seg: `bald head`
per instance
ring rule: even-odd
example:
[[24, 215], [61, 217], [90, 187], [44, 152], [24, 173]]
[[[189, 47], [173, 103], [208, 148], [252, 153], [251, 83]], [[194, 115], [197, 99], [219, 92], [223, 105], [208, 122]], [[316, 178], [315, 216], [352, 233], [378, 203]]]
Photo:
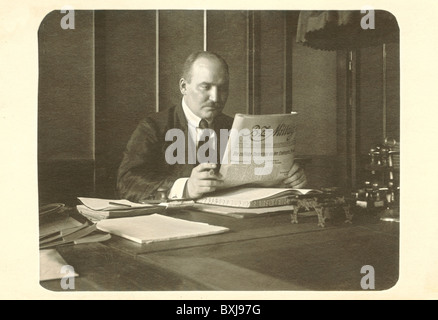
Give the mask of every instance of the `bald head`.
[[185, 79], [190, 82], [191, 81], [192, 73], [192, 68], [195, 62], [199, 60], [200, 59], [205, 59], [210, 60], [219, 64], [225, 73], [227, 77], [229, 76], [228, 71], [229, 73], [227, 62], [219, 55], [213, 52], [205, 51], [199, 51], [193, 53], [189, 55], [184, 64], [181, 77]]
[[184, 65], [183, 75], [180, 80], [180, 90], [187, 105], [195, 115], [201, 118], [213, 121], [216, 116], [222, 112], [228, 97], [229, 76], [228, 71], [228, 66], [224, 59], [218, 55], [210, 52], [198, 52], [189, 56]]

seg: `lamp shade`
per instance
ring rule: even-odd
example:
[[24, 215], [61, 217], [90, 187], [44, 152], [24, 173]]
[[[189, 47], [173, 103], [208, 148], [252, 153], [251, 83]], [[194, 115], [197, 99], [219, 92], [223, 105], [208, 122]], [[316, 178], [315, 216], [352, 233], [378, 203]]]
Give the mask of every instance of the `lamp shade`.
[[296, 41], [314, 49], [325, 50], [340, 50], [344, 49], [349, 50], [379, 45], [386, 43], [399, 41], [399, 28], [396, 19], [391, 13], [382, 10], [368, 11], [363, 12], [359, 11], [301, 11], [298, 18], [297, 35]]

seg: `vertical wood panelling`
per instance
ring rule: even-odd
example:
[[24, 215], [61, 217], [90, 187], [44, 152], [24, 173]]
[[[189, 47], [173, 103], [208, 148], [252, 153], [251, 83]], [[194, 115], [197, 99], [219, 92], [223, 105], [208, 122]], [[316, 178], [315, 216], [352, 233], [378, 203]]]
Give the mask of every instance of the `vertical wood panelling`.
[[297, 24], [299, 13], [296, 11], [286, 11], [284, 14], [284, 28], [285, 32], [284, 39], [284, 91], [283, 95], [284, 99], [284, 107], [283, 112], [290, 113], [293, 109], [293, 102], [292, 98], [293, 94], [292, 89], [293, 69], [292, 54], [293, 56], [292, 45], [293, 41], [297, 28]]
[[179, 81], [183, 64], [188, 55], [193, 52], [203, 50], [203, 10], [189, 11], [160, 11], [159, 28], [159, 45], [160, 49], [159, 62], [159, 68], [160, 72], [159, 77], [159, 100], [160, 110], [164, 110], [174, 105], [181, 103], [181, 94], [179, 90]]
[[203, 49], [204, 51], [208, 51], [208, 32], [207, 34], [208, 27], [207, 10], [204, 10], [203, 13]]
[[386, 123], [387, 127], [386, 129], [388, 137], [393, 138], [400, 142], [400, 64], [399, 66], [400, 61], [399, 43], [390, 43], [386, 44], [387, 58], [386, 64], [387, 66], [386, 83], [386, 100], [387, 106]]
[[53, 11], [47, 15], [41, 23], [38, 34], [39, 40], [39, 84], [38, 107], [38, 151], [40, 160], [80, 159], [93, 159], [94, 154], [93, 145], [93, 110], [94, 106], [93, 95], [93, 11], [75, 11], [75, 23], [82, 28], [62, 30], [60, 23], [63, 16], [59, 11]]
[[87, 195], [93, 193], [94, 161], [94, 110], [93, 21], [93, 11], [75, 10], [75, 25], [80, 27], [65, 30], [61, 28], [60, 21], [64, 15], [57, 10], [49, 13], [41, 23], [38, 33], [39, 74], [38, 93], [38, 193], [40, 205], [59, 202], [69, 205], [74, 202], [79, 194]]
[[132, 132], [140, 120], [146, 113], [155, 111], [155, 11], [127, 11], [96, 11], [96, 18], [96, 141], [96, 174], [98, 194], [110, 192], [114, 188], [116, 172], [127, 142]]
[[159, 76], [160, 72], [159, 65], [160, 58], [159, 57], [160, 52], [159, 37], [160, 27], [159, 29], [160, 18], [160, 14], [159, 10], [156, 10], [155, 15], [155, 89], [156, 87], [155, 94], [155, 111], [158, 112], [160, 111], [159, 96], [160, 89], [158, 83], [159, 85]]
[[308, 187], [320, 187], [337, 185], [337, 176], [338, 170], [336, 166], [337, 144], [337, 92], [336, 81], [337, 77], [336, 68], [336, 51], [323, 51], [310, 48], [295, 42], [294, 36], [292, 48], [292, 67], [293, 71], [292, 78], [292, 97], [293, 111], [298, 112], [296, 154], [310, 157], [311, 161], [305, 168], [308, 181]]
[[359, 67], [361, 63], [361, 52], [358, 50], [353, 50], [348, 52], [348, 58], [347, 62], [349, 71], [348, 70], [347, 83], [347, 124], [347, 152], [348, 162], [347, 168], [349, 176], [349, 183], [348, 187], [352, 188], [356, 188], [358, 179], [358, 174], [362, 165], [358, 156], [358, 151], [360, 148], [360, 139], [359, 139], [361, 131], [360, 121], [361, 99], [360, 81], [361, 75], [361, 68]]
[[360, 95], [359, 99], [360, 111], [360, 121], [358, 124], [360, 127], [359, 150], [362, 155], [368, 154], [370, 148], [383, 142], [383, 80], [382, 73], [383, 67], [382, 46], [373, 46], [375, 47], [364, 48], [360, 50], [360, 64], [359, 68], [360, 75], [358, 79], [360, 86]]
[[232, 116], [236, 113], [246, 113], [248, 104], [247, 81], [247, 57], [248, 53], [247, 40], [247, 12], [243, 11], [214, 11], [207, 11], [207, 44], [208, 50], [216, 52], [222, 56], [228, 63], [230, 72], [230, 84], [228, 101], [223, 112], [228, 115]]
[[336, 185], [344, 189], [348, 189], [351, 188], [351, 169], [349, 164], [351, 160], [351, 158], [348, 153], [348, 139], [349, 125], [350, 121], [348, 119], [348, 105], [349, 101], [348, 96], [348, 68], [348, 51], [340, 50], [337, 53], [337, 73], [336, 77], [337, 97], [337, 106], [336, 110], [337, 120], [336, 124], [337, 138], [337, 157], [336, 176], [337, 178]]
[[382, 91], [383, 89], [382, 98], [382, 134], [383, 138], [387, 136], [387, 91], [386, 93], [387, 85], [387, 55], [386, 44], [383, 44], [382, 47]]
[[[395, 43], [385, 44], [385, 51], [381, 45], [360, 49], [360, 66], [358, 70], [359, 87], [360, 95], [358, 98], [359, 107], [358, 124], [359, 135], [357, 138], [359, 147], [358, 150], [358, 181], [363, 181], [369, 173], [364, 170], [364, 166], [369, 162], [369, 150], [384, 142], [385, 134], [390, 137], [399, 141], [400, 135], [399, 131], [400, 109], [400, 103], [399, 96], [400, 88], [399, 83], [400, 79], [399, 66], [399, 45]], [[386, 50], [386, 59], [384, 59], [384, 55]]]
[[293, 46], [293, 70], [294, 70], [292, 83], [293, 87], [293, 105], [294, 111], [298, 112], [298, 116], [299, 122], [297, 134], [297, 152], [306, 155], [335, 155], [337, 146], [336, 143], [336, 123], [337, 119], [336, 114], [336, 94], [337, 90], [336, 85], [336, 52], [332, 51], [324, 51], [312, 49], [299, 44], [294, 41]]
[[285, 109], [284, 104], [284, 100], [285, 84], [284, 79], [287, 68], [285, 65], [285, 30], [284, 25], [285, 17], [285, 13], [281, 11], [262, 11], [260, 14], [260, 34], [259, 61], [260, 75], [255, 80], [259, 82], [258, 88], [260, 99], [260, 113], [264, 114], [283, 113]]
[[248, 100], [247, 113], [252, 114], [260, 114], [261, 110], [260, 102], [261, 88], [261, 84], [260, 77], [261, 73], [260, 54], [261, 21], [260, 12], [256, 11], [249, 11], [247, 20], [248, 40], [247, 38], [248, 48], [248, 63], [247, 61], [248, 71], [247, 83], [248, 89]]

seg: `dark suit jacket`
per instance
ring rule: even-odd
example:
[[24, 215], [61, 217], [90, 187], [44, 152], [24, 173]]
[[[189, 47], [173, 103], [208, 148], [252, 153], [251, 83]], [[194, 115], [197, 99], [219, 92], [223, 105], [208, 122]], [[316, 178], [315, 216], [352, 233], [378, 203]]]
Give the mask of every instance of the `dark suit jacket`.
[[[154, 196], [158, 188], [164, 188], [169, 191], [176, 180], [183, 177], [189, 177], [195, 164], [188, 164], [187, 157], [187, 148], [188, 126], [181, 104], [161, 112], [150, 115], [141, 121], [133, 133], [126, 147], [121, 164], [118, 171], [117, 188], [119, 197], [135, 201], [147, 199]], [[184, 133], [186, 138], [186, 159], [185, 164], [168, 164], [165, 159], [165, 152], [167, 148], [172, 142], [165, 141], [165, 136], [167, 131], [173, 128], [181, 129]], [[214, 124], [214, 129], [218, 137], [218, 146], [220, 146], [220, 140], [219, 129], [231, 129], [233, 118], [223, 114], [219, 114], [215, 119]]]

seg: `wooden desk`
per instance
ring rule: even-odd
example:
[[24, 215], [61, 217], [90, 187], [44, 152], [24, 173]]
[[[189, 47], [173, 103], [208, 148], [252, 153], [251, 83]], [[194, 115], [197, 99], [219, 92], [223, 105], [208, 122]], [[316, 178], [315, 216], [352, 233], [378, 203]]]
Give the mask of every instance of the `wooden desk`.
[[[277, 290], [361, 290], [361, 266], [370, 265], [375, 268], [375, 290], [389, 289], [397, 282], [399, 270], [399, 231], [397, 223], [382, 222], [374, 217], [363, 215], [355, 216], [351, 225], [344, 224], [343, 220], [329, 222], [325, 228], [317, 227], [317, 217], [300, 218], [300, 224], [291, 224], [289, 214], [243, 219], [233, 218], [187, 210], [183, 211], [170, 211], [168, 215], [184, 219], [205, 222], [230, 228], [230, 232], [221, 234], [202, 237], [141, 245], [115, 236], [111, 240], [101, 243], [59, 247], [58, 250], [68, 264], [72, 265], [80, 275], [75, 281], [75, 289], [79, 291], [123, 291], [134, 290], [138, 291], [217, 290], [249, 290], [254, 291]], [[42, 286], [50, 290], [62, 291], [59, 280], [41, 282]]]

